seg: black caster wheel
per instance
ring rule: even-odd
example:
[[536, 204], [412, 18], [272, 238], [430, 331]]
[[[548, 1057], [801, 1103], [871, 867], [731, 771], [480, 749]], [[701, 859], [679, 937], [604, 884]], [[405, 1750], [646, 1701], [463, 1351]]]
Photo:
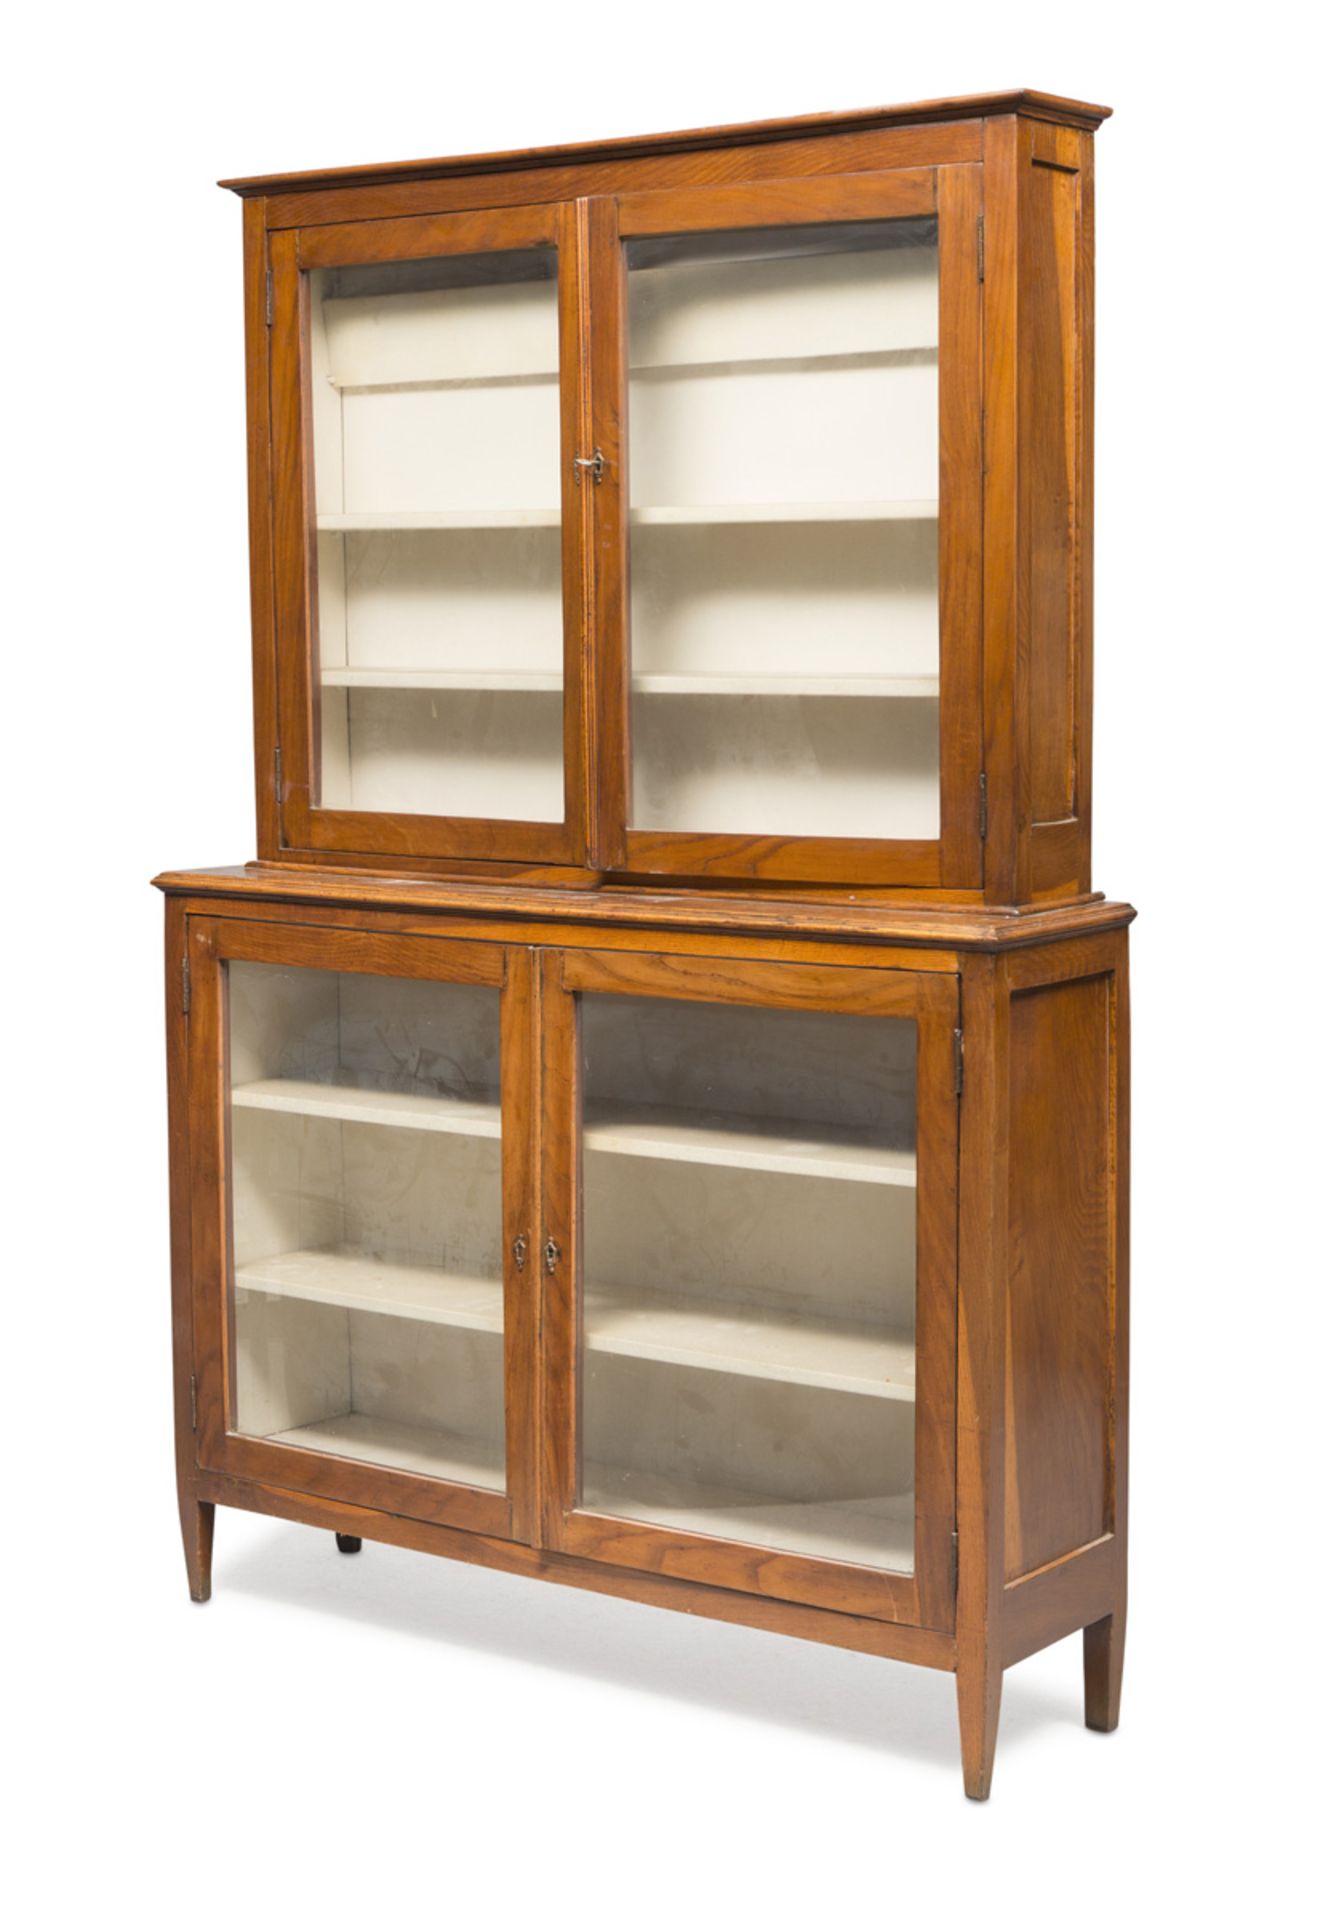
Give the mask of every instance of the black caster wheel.
[[338, 1550], [342, 1554], [355, 1554], [361, 1551], [362, 1541], [361, 1537], [336, 1533], [335, 1538]]

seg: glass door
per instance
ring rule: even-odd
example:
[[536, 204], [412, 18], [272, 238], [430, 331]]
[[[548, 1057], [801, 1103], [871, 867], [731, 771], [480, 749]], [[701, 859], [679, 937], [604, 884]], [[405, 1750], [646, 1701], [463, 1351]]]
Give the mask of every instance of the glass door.
[[954, 1046], [956, 982], [949, 977], [815, 966], [568, 953], [544, 960], [545, 1115], [564, 1117], [546, 1141], [544, 1324], [553, 1484], [546, 1489], [546, 1540], [563, 1551], [894, 1621], [944, 1628], [951, 1624], [957, 1110]]
[[980, 309], [977, 261], [980, 169], [966, 167], [620, 197], [610, 278], [624, 307], [625, 364], [611, 374], [624, 400], [596, 408], [621, 494], [605, 503], [609, 551], [625, 555], [627, 755], [607, 772], [628, 825], [620, 862], [633, 872], [734, 874], [782, 880], [969, 886], [980, 882]]
[[575, 299], [575, 209], [557, 206], [303, 229], [271, 238], [281, 813], [286, 844], [324, 850], [568, 862], [583, 860], [585, 768], [581, 719], [581, 539], [572, 514], [581, 483], [580, 307]]
[[528, 1380], [535, 1336], [527, 1266], [529, 1113], [525, 1016], [527, 956], [473, 945], [221, 921], [194, 923], [191, 940], [193, 1119], [206, 1136], [192, 1146], [205, 1175], [196, 1254], [199, 1436], [203, 1463], [268, 1482], [503, 1535], [532, 1533], [533, 1484], [525, 1392], [505, 1404], [504, 1379]]

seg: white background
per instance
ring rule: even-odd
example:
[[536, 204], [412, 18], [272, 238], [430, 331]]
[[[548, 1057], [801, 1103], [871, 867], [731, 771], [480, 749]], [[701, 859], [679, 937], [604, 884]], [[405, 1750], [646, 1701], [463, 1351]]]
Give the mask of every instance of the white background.
[[[304, 4], [131, 5], [29, 10], [9, 29], [5, 119], [6, 915], [6, 1323], [7, 1741], [19, 1837], [0, 1869], [22, 1915], [116, 1910], [211, 1915], [777, 1913], [1084, 1909], [1311, 1910], [1333, 1760], [1332, 1165], [1333, 881], [1334, 219], [1318, 8], [1275, 4], [1234, 35], [1234, 11], [1170, 5], [745, 6]], [[243, 860], [252, 844], [239, 206], [215, 177], [609, 136], [1030, 84], [1116, 106], [1098, 141], [1098, 295], [1096, 884], [1137, 903], [1133, 1591], [1124, 1728], [1108, 1739], [1082, 1729], [1079, 1642], [1066, 1642], [1008, 1674], [993, 1802], [961, 1799], [951, 1679], [374, 1547], [345, 1560], [323, 1534], [221, 1511], [211, 1606], [187, 1602], [171, 1472], [159, 901], [147, 881], [160, 868]]]

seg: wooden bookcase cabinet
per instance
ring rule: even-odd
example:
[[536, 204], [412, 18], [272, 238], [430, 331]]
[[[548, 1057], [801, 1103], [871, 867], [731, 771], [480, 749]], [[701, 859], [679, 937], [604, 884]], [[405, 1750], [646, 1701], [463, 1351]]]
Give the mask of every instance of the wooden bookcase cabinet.
[[166, 874], [177, 1471], [191, 1595], [207, 1599], [215, 1508], [230, 1504], [330, 1529], [349, 1552], [367, 1537], [955, 1672], [967, 1793], [988, 1794], [1004, 1668], [1082, 1628], [1087, 1724], [1116, 1726], [1125, 1623], [1129, 909], [1088, 892], [1090, 679], [1091, 135], [1104, 110], [1022, 94], [581, 149], [244, 183], [260, 860], [245, 868]]
[[225, 183], [245, 196], [258, 802], [262, 858], [329, 865], [563, 867], [592, 883], [601, 874], [933, 890], [1002, 903], [1085, 895], [1089, 886], [1091, 689], [1092, 137], [1106, 110], [1027, 94], [559, 152]]

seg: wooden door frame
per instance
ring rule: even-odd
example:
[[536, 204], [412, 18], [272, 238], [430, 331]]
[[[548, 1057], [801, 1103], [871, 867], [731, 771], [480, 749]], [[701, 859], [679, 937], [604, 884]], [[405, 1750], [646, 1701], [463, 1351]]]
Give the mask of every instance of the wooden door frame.
[[[958, 1126], [956, 1031], [960, 1017], [957, 979], [943, 974], [765, 961], [708, 960], [672, 954], [556, 949], [539, 956], [542, 1001], [541, 1122], [544, 1144], [540, 1225], [552, 1267], [542, 1280], [542, 1544], [581, 1558], [937, 1631], [952, 1631], [954, 1571]], [[917, 1020], [917, 1092], [918, 1138], [914, 1572], [906, 1576], [583, 1511], [579, 1504], [582, 1226], [580, 1025], [578, 996], [588, 991]]]
[[[533, 1259], [510, 1257], [514, 1243], [535, 1246], [535, 979], [528, 947], [193, 915], [187, 917], [184, 955], [190, 994], [187, 1076], [189, 1147], [195, 1461], [205, 1471], [495, 1536], [533, 1542], [538, 1537], [537, 1392], [536, 1366], [539, 1300]], [[503, 1259], [506, 1491], [496, 1492], [239, 1434], [234, 1429], [229, 1067], [226, 963], [233, 960], [496, 987], [499, 997], [503, 1129], [501, 1247]]]
[[[736, 877], [776, 882], [977, 889], [983, 884], [982, 783], [984, 764], [983, 670], [982, 237], [983, 167], [975, 162], [719, 186], [646, 190], [593, 201], [588, 235], [593, 303], [593, 435], [607, 458], [607, 477], [596, 501], [596, 636], [600, 700], [596, 803], [598, 864], [645, 875]], [[939, 249], [939, 377], [940, 837], [915, 841], [635, 830], [631, 818], [631, 645], [626, 423], [628, 417], [627, 240], [658, 234], [920, 216], [937, 218]]]
[[[574, 458], [589, 445], [589, 303], [585, 294], [586, 252], [584, 203], [571, 201], [284, 229], [268, 236], [270, 485], [276, 759], [256, 770], [258, 795], [274, 795], [274, 850], [415, 860], [452, 858], [578, 866], [587, 862], [593, 785], [588, 658], [591, 649], [589, 544], [582, 532], [590, 488], [578, 481]], [[557, 254], [562, 541], [564, 820], [535, 822], [323, 808], [315, 804], [320, 760], [319, 644], [308, 273], [315, 269], [551, 246]], [[257, 728], [258, 753], [265, 750], [269, 728]]]

